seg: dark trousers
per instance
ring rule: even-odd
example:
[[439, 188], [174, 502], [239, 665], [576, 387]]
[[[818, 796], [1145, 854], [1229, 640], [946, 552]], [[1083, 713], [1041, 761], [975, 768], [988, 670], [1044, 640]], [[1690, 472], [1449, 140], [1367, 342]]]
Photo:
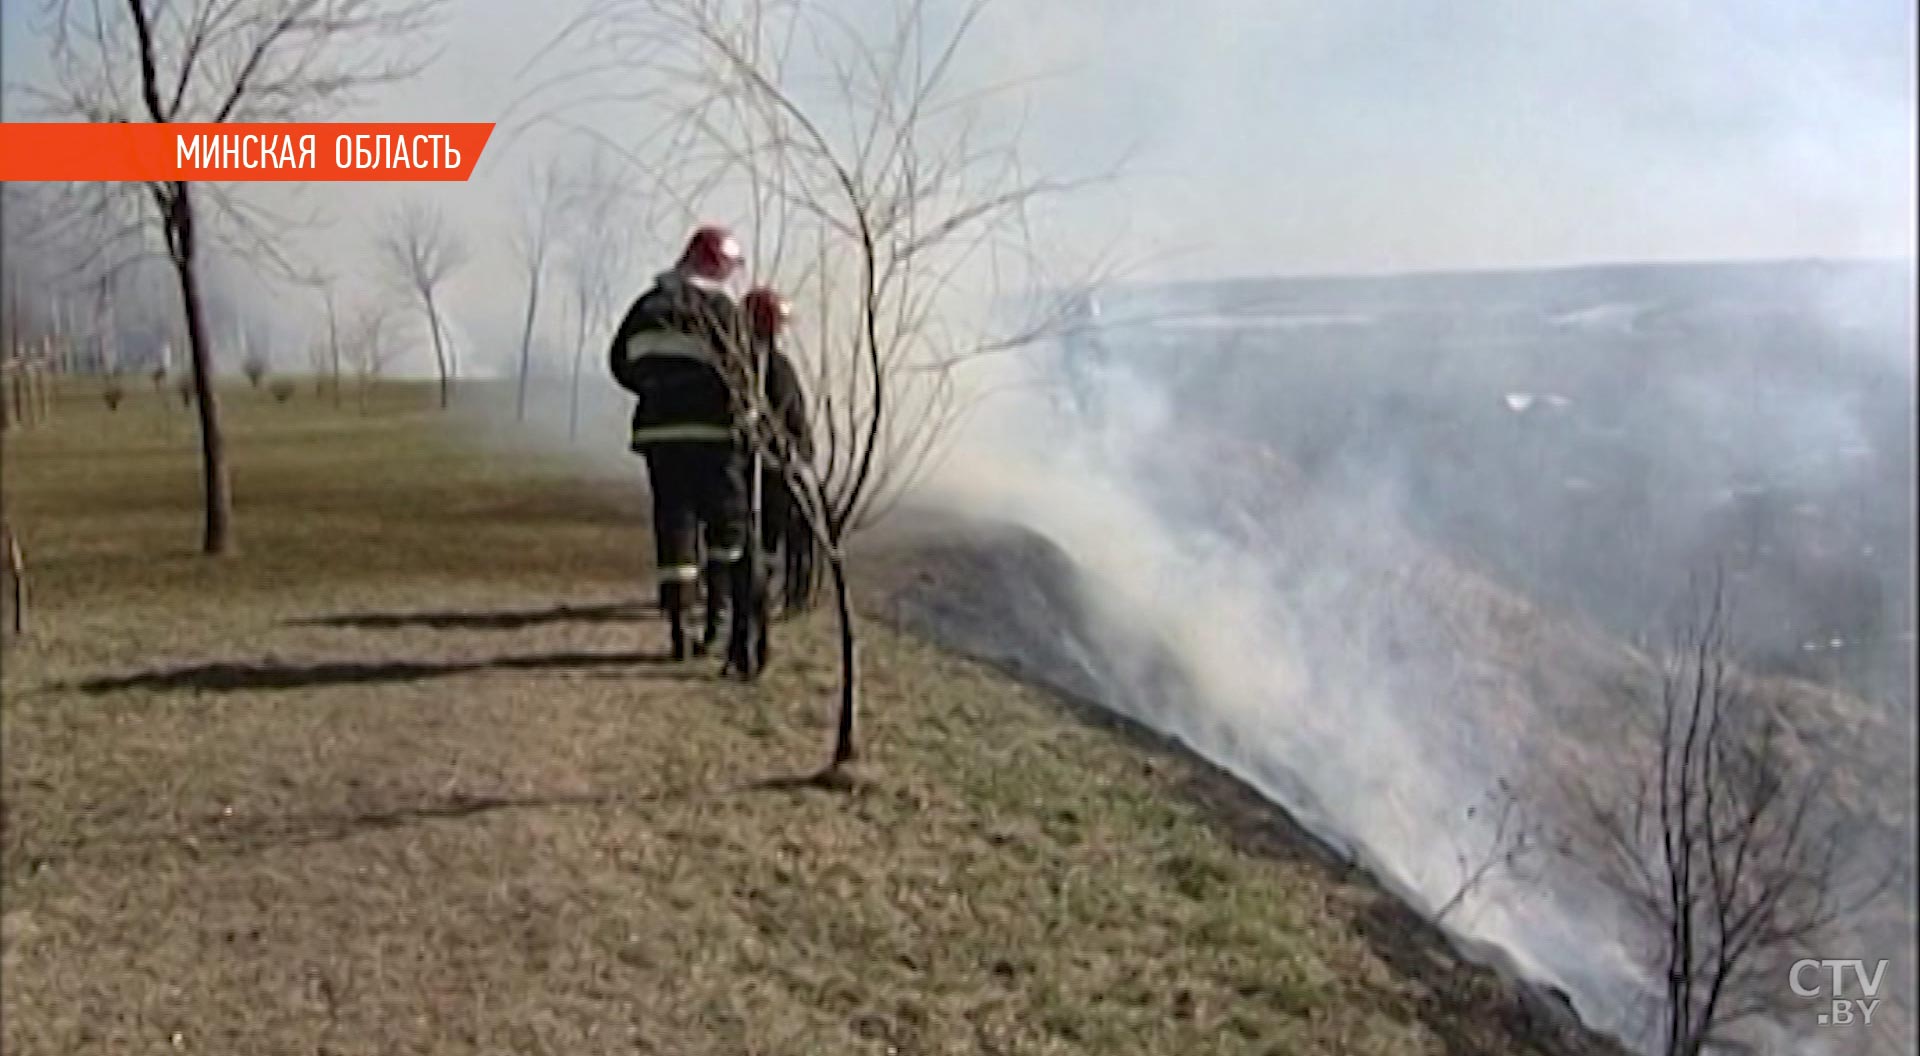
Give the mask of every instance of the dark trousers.
[[783, 607], [790, 612], [797, 612], [808, 607], [814, 594], [815, 561], [818, 545], [812, 529], [779, 466], [763, 466], [760, 545], [769, 558], [778, 552]]
[[655, 444], [644, 450], [653, 498], [653, 517], [660, 606], [671, 615], [686, 610], [694, 596], [701, 573], [701, 531], [705, 527], [708, 560], [727, 566], [744, 556], [748, 524], [747, 455], [733, 445], [690, 442]]

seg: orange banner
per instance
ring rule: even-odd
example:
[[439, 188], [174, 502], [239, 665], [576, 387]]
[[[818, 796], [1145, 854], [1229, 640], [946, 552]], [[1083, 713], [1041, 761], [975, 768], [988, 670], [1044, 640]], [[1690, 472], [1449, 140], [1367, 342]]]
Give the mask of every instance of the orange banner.
[[166, 124], [0, 123], [0, 181], [467, 181], [493, 130], [494, 123], [430, 123]]

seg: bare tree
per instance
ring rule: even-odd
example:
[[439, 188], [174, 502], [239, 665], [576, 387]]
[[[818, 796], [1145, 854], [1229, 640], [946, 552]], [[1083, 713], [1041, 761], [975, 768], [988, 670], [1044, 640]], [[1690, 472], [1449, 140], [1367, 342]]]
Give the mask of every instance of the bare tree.
[[103, 374], [118, 374], [116, 301], [115, 276], [100, 275], [91, 287], [90, 310], [86, 313], [90, 331], [87, 343], [91, 353], [86, 357], [91, 368]]
[[1594, 778], [1576, 793], [1586, 805], [1587, 839], [1574, 845], [1625, 899], [1644, 929], [1641, 937], [1661, 976], [1660, 1051], [1667, 1056], [1696, 1056], [1742, 1021], [1781, 1008], [1790, 961], [1877, 895], [1883, 884], [1859, 881], [1846, 858], [1853, 834], [1833, 798], [1822, 768], [1792, 750], [1786, 717], [1769, 707], [1734, 668], [1728, 641], [1728, 606], [1717, 578], [1677, 635], [1660, 673], [1651, 710], [1657, 727], [1620, 774], [1625, 788], [1604, 787]]
[[[6, 596], [10, 604], [10, 619], [6, 625], [18, 636], [26, 632], [28, 600], [25, 561], [6, 513], [6, 478], [0, 475], [0, 562], [0, 579], [9, 589]], [[8, 275], [7, 297], [3, 305], [5, 313], [4, 328], [0, 328], [0, 465], [4, 465], [6, 437], [13, 427], [13, 416], [7, 375], [18, 349], [22, 324], [19, 278]], [[0, 637], [4, 637], [4, 630], [0, 628]]]
[[[33, 89], [33, 96], [59, 117], [97, 122], [208, 123], [309, 120], [329, 115], [377, 85], [410, 77], [423, 66], [406, 48], [429, 23], [439, 0], [43, 0], [53, 43], [53, 82]], [[204, 514], [203, 551], [214, 555], [232, 548], [230, 484], [199, 280], [204, 238], [223, 226], [255, 252], [274, 253], [265, 214], [212, 184], [172, 181], [144, 185], [82, 184], [69, 188], [85, 204], [67, 213], [93, 230], [83, 243], [96, 248], [84, 264], [109, 268], [118, 266], [156, 233], [176, 275], [192, 366], [202, 451]]]
[[362, 414], [367, 411], [370, 392], [389, 364], [393, 356], [390, 325], [392, 309], [378, 300], [361, 305], [350, 315], [342, 329], [342, 345], [352, 364], [356, 378], [358, 403]]
[[313, 346], [311, 359], [314, 366], [316, 396], [324, 395], [327, 387], [331, 387], [334, 406], [340, 407], [343, 366], [337, 300], [339, 276], [323, 269], [316, 269], [305, 275], [301, 283], [320, 292], [326, 316], [327, 332], [324, 346], [317, 343]]
[[236, 326], [237, 343], [242, 354], [242, 370], [250, 385], [256, 389], [261, 387], [272, 368], [272, 360], [268, 338], [254, 321], [243, 321]]
[[1456, 888], [1434, 913], [1435, 923], [1443, 922], [1472, 896], [1498, 875], [1524, 879], [1524, 868], [1545, 848], [1549, 833], [1531, 818], [1516, 789], [1504, 778], [1500, 778], [1492, 791], [1464, 811], [1467, 821], [1484, 827], [1488, 837], [1477, 848], [1456, 850], [1456, 860], [1460, 873]]
[[442, 316], [436, 295], [452, 274], [466, 263], [468, 256], [466, 241], [446, 224], [445, 217], [435, 206], [418, 199], [411, 199], [393, 213], [379, 239], [380, 252], [390, 278], [405, 292], [418, 298], [427, 323], [439, 380], [439, 403], [443, 409], [450, 405], [452, 380], [455, 370]]
[[548, 268], [552, 238], [562, 219], [565, 191], [559, 168], [550, 163], [535, 167], [529, 175], [527, 195], [523, 203], [519, 226], [513, 234], [513, 248], [526, 274], [527, 292], [521, 341], [516, 398], [516, 419], [525, 421], [534, 334], [543, 284]]
[[330, 285], [325, 293], [328, 328], [328, 375], [334, 407], [339, 408], [341, 401], [342, 377], [342, 354], [339, 330], [337, 308], [333, 289]]
[[325, 338], [311, 338], [306, 345], [307, 365], [313, 380], [313, 393], [316, 398], [324, 397], [327, 393], [329, 377], [329, 349]]
[[566, 223], [566, 250], [559, 262], [574, 308], [575, 329], [571, 343], [568, 422], [569, 440], [578, 439], [582, 368], [586, 350], [597, 334], [609, 337], [613, 314], [617, 309], [617, 284], [623, 277], [630, 259], [628, 244], [620, 233], [622, 197], [618, 183], [608, 174], [602, 154], [595, 153], [587, 165], [567, 181], [563, 194]]
[[[922, 0], [901, 5], [876, 33], [856, 28], [823, 7], [777, 0], [652, 0], [598, 7], [568, 32], [607, 50], [606, 62], [632, 73], [660, 78], [648, 99], [664, 117], [649, 141], [623, 154], [644, 175], [668, 243], [698, 219], [732, 215], [748, 221], [753, 270], [792, 297], [803, 320], [789, 342], [813, 395], [816, 460], [790, 465], [799, 509], [817, 534], [830, 568], [840, 634], [841, 690], [831, 769], [855, 756], [856, 636], [847, 571], [849, 541], [884, 516], [932, 466], [972, 401], [959, 373], [967, 363], [1034, 342], [1060, 325], [1065, 299], [1045, 299], [1027, 211], [1036, 199], [1080, 186], [1031, 177], [1020, 159], [1018, 122], [994, 120], [995, 87], [959, 83], [957, 56], [973, 43], [982, 3], [967, 4], [951, 21], [935, 18]], [[752, 370], [739, 372], [739, 395], [765, 427], [754, 432], [768, 455], [782, 438]], [[1023, 319], [1007, 319], [993, 309], [1010, 304], [1046, 304]]]
[[15, 636], [25, 636], [28, 623], [28, 585], [26, 563], [16, 535], [6, 521], [4, 515], [0, 513], [0, 549], [4, 552], [4, 578], [8, 587], [7, 596], [10, 602], [10, 617], [8, 624]]

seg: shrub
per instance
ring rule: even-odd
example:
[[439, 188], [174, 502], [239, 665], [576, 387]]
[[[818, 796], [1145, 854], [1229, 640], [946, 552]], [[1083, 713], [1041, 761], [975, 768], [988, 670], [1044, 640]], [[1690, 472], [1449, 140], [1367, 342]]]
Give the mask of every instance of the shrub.
[[295, 383], [287, 379], [277, 379], [271, 384], [269, 392], [277, 403], [287, 403], [295, 393]]

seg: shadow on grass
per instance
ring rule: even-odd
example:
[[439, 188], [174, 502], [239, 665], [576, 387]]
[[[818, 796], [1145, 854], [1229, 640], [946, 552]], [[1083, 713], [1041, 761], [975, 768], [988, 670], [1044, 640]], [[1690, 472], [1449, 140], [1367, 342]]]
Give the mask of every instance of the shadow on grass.
[[160, 856], [177, 854], [192, 860], [243, 856], [259, 852], [339, 842], [367, 834], [441, 822], [457, 822], [502, 813], [579, 808], [597, 811], [631, 809], [653, 804], [685, 803], [781, 789], [845, 790], [850, 787], [825, 773], [798, 777], [779, 777], [749, 782], [635, 792], [563, 793], [512, 795], [452, 793], [441, 798], [406, 806], [352, 810], [298, 812], [275, 816], [207, 815], [178, 826], [82, 838], [50, 853], [23, 853], [15, 860], [29, 872], [60, 865], [135, 867], [154, 865]]
[[151, 834], [123, 842], [180, 843], [194, 852], [223, 848], [237, 852], [338, 840], [366, 831], [383, 830], [436, 821], [465, 819], [499, 812], [577, 807], [602, 808], [628, 803], [663, 801], [674, 797], [668, 792], [636, 796], [585, 793], [513, 796], [452, 793], [442, 800], [404, 807], [355, 811], [300, 813], [248, 822], [214, 817], [197, 827], [177, 832]]
[[865, 787], [859, 779], [843, 767], [829, 767], [815, 772], [771, 777], [752, 782], [742, 787], [741, 791], [756, 792], [800, 792], [813, 791], [837, 793], [853, 793], [861, 791]]
[[296, 619], [288, 622], [294, 626], [384, 630], [412, 628], [486, 630], [512, 630], [564, 622], [619, 622], [658, 615], [657, 604], [642, 602], [621, 602], [592, 605], [560, 605], [542, 609], [477, 611], [457, 610], [398, 612], [347, 613]]
[[[537, 671], [671, 665], [677, 662], [659, 653], [564, 653], [509, 655], [478, 660], [432, 661], [325, 662], [310, 664], [220, 662], [91, 679], [67, 687], [94, 695], [140, 689], [164, 691], [190, 689], [215, 692], [300, 689], [333, 686], [412, 682], [489, 671]], [[687, 680], [697, 680], [698, 676], [688, 673]]]

